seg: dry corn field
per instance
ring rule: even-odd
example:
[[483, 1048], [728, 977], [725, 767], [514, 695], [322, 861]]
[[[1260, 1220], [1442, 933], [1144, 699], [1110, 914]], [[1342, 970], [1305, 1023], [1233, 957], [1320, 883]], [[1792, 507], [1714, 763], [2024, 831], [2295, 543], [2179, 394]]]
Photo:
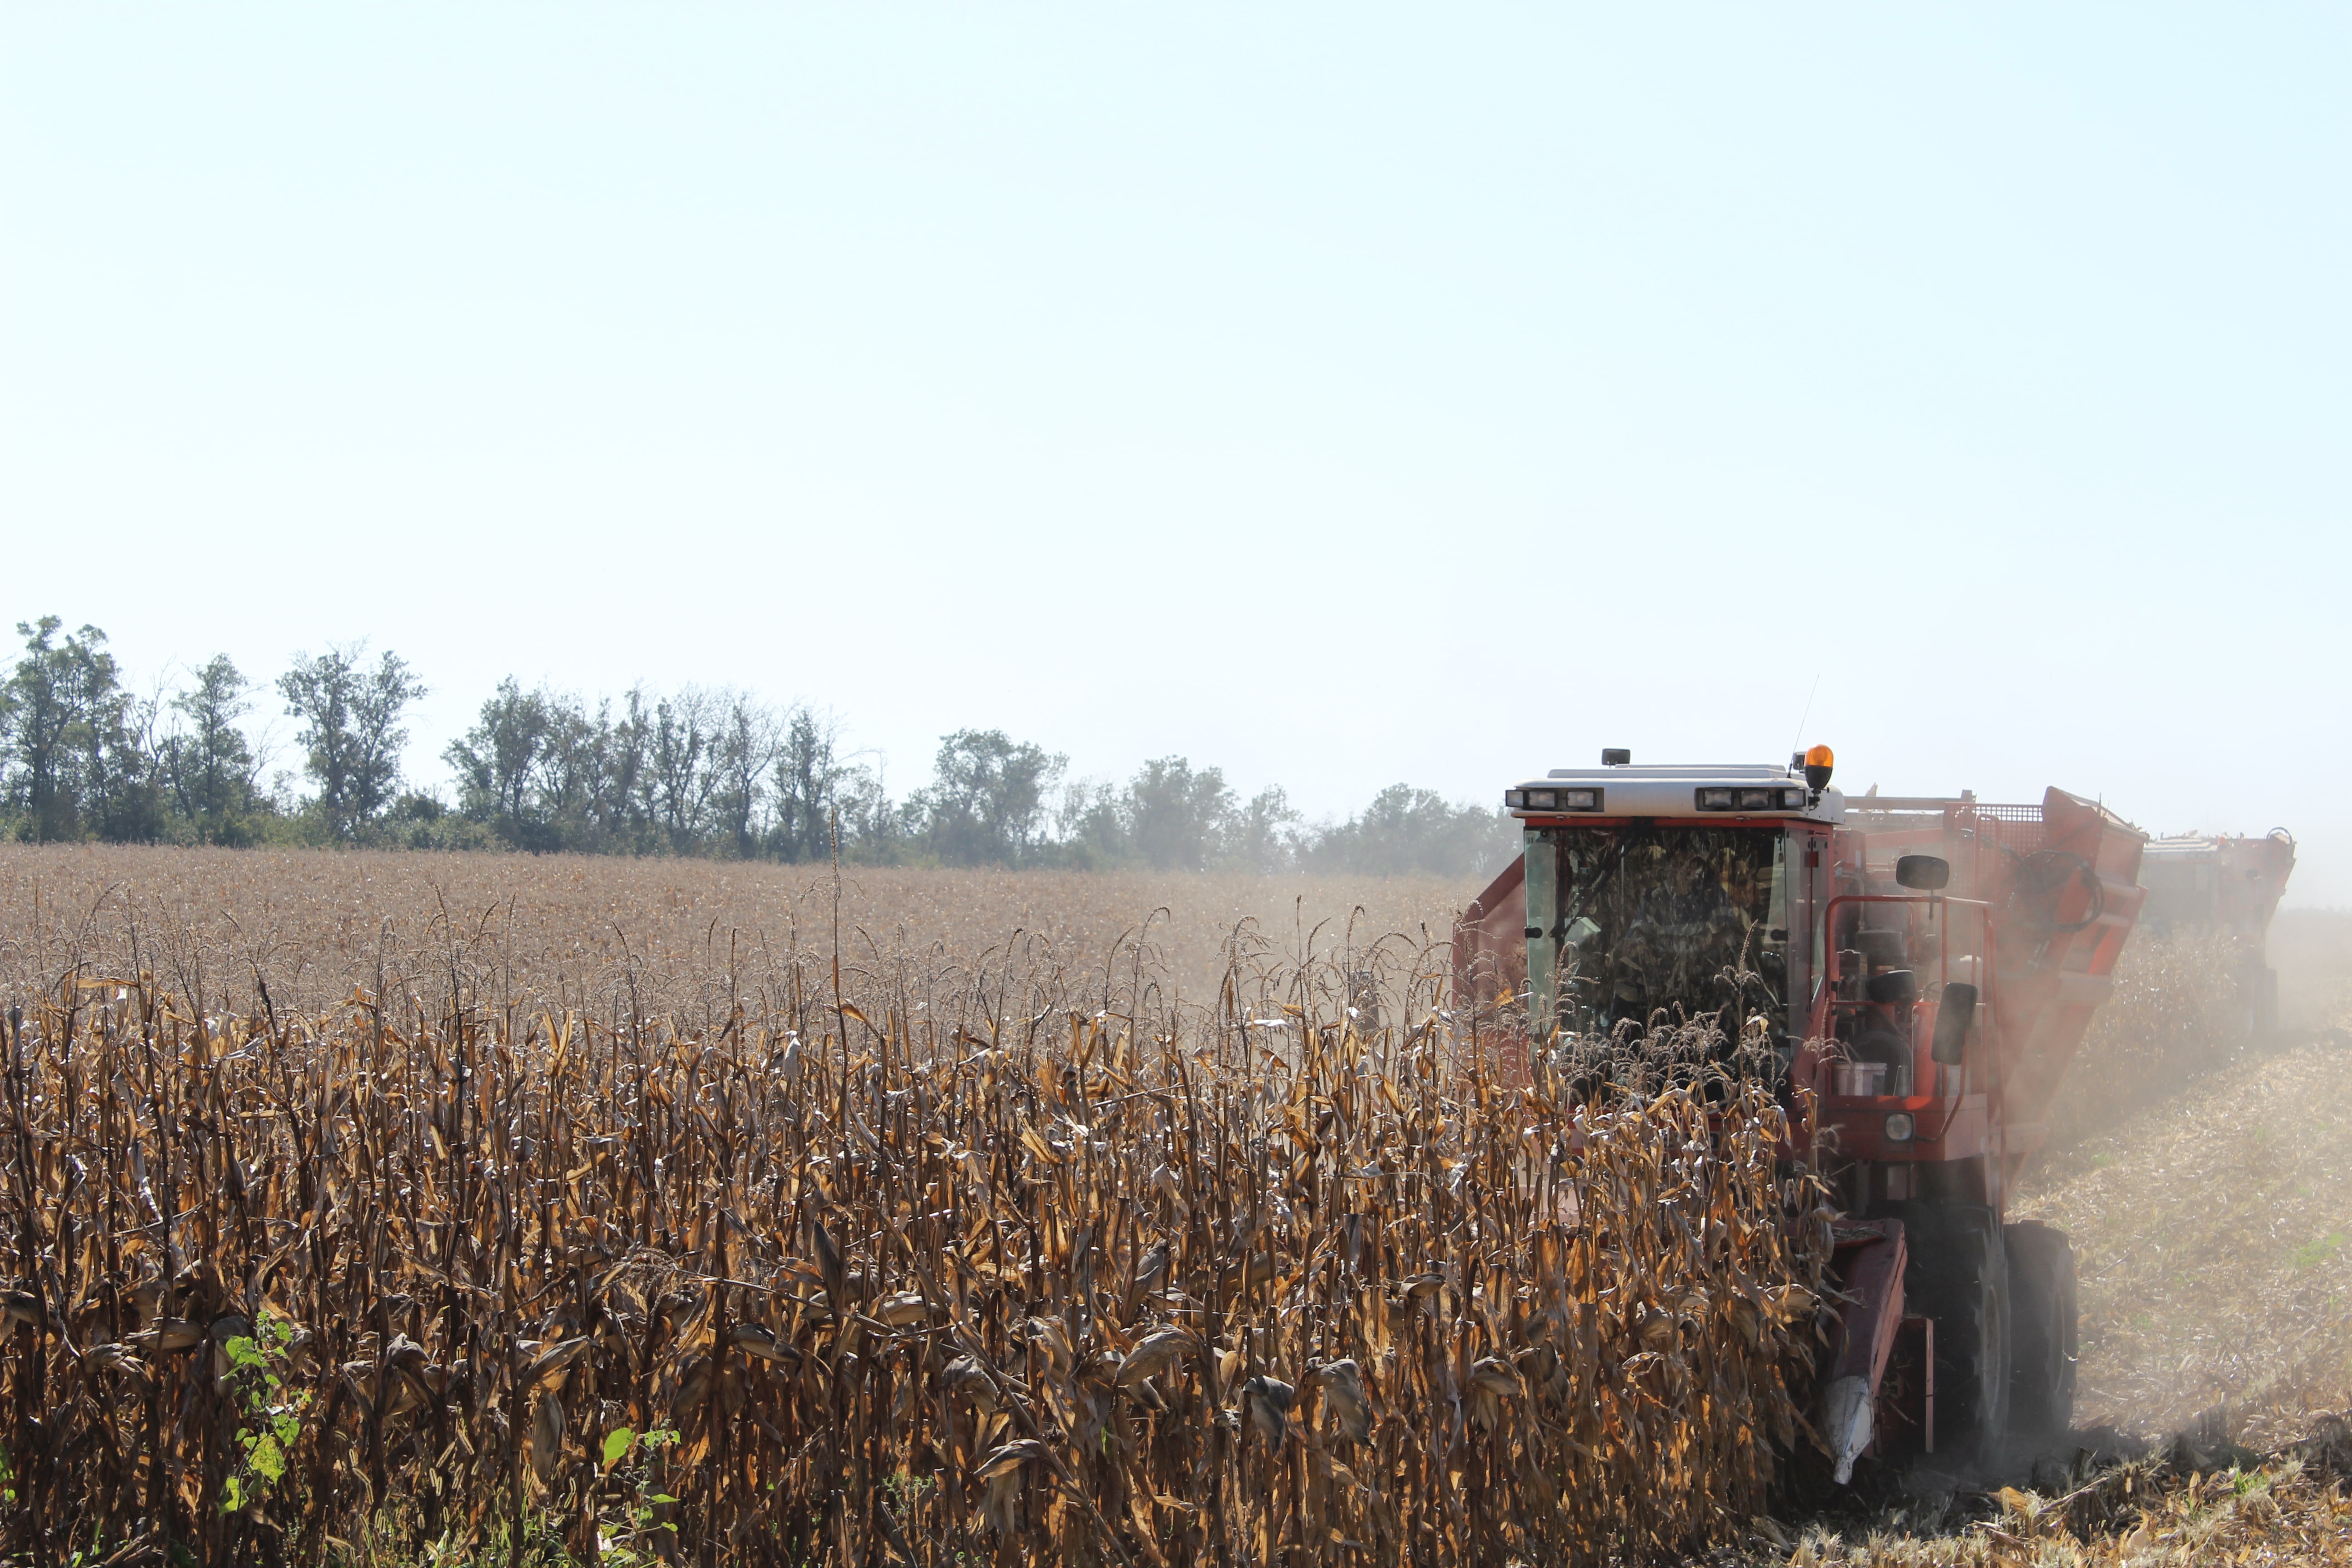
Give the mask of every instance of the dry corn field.
[[[1832, 1565], [2352, 1562], [2340, 1411], [2352, 1381], [2352, 1167], [2336, 1157], [2352, 1105], [2335, 1037], [2262, 1052], [2235, 1034], [2218, 955], [2190, 941], [2134, 948], [2061, 1108], [2068, 1147], [2033, 1174], [2021, 1205], [2073, 1231], [2083, 1255], [2083, 1416], [2158, 1440], [2151, 1458], [1985, 1494], [1907, 1494], [1808, 1523], [1766, 1481], [1801, 1405], [1818, 1262], [1811, 1193], [1775, 1166], [1776, 1112], [1751, 1101], [1712, 1130], [1683, 1095], [1581, 1106], [1497, 1088], [1434, 1016], [1446, 921], [1470, 889], [1441, 884], [847, 870], [838, 902], [824, 871], [686, 862], [0, 847], [0, 984], [17, 1004], [0, 1148], [8, 1262], [0, 1556], [22, 1562], [1285, 1562], [1726, 1561]], [[2352, 922], [2289, 910], [2273, 939], [2290, 1021], [2305, 1031], [2352, 1013]], [[2202, 1451], [2163, 1443], [2183, 1423], [2208, 1431]]]
[[[7, 1225], [5, 1554], [21, 1562], [1347, 1563], [1642, 1562], [1743, 1540], [1798, 1429], [1827, 1238], [1816, 1184], [1784, 1169], [1782, 1113], [1753, 1089], [1585, 1103], [1498, 1086], [1455, 1046], [1439, 1004], [1444, 950], [1339, 918], [1315, 947], [1227, 929], [1222, 980], [1198, 989], [1134, 921], [1014, 941], [845, 942], [836, 972], [829, 895], [781, 931], [629, 901], [692, 869], [620, 867], [612, 887], [471, 900], [388, 886], [382, 914], [336, 879], [415, 877], [408, 862], [325, 857], [242, 901], [236, 879], [268, 863], [189, 856], [187, 882], [107, 887], [156, 864], [71, 853], [8, 863]], [[571, 877], [584, 867], [441, 860], [451, 880]], [[1159, 920], [1187, 942], [1213, 925], [1173, 911]]]
[[[707, 1022], [725, 1012], [742, 975], [833, 942], [835, 883], [826, 868], [693, 860], [0, 845], [0, 984], [31, 985], [76, 950], [131, 953], [183, 986], [250, 986], [255, 972], [267, 974], [278, 1005], [316, 1012], [375, 982], [380, 953], [389, 986], [433, 986], [432, 954], [457, 937], [506, 991], [557, 1006], [607, 1011], [633, 986], [640, 1007]], [[1009, 963], [1074, 986], [1087, 970], [1141, 971], [1155, 1005], [1213, 1000], [1237, 927], [1254, 925], [1256, 942], [1299, 957], [1385, 936], [1416, 948], [1446, 940], [1453, 918], [1477, 889], [1437, 880], [844, 868], [837, 916], [844, 973], [853, 986], [877, 965], [921, 969], [950, 992], [983, 962], [995, 970]]]

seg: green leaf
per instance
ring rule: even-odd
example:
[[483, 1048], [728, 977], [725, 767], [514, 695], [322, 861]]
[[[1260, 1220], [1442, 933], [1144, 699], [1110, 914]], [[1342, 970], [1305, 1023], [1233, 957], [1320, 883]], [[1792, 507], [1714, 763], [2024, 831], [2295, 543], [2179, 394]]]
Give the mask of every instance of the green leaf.
[[608, 1433], [603, 1444], [603, 1468], [609, 1471], [628, 1451], [636, 1436], [631, 1429], [624, 1426]]

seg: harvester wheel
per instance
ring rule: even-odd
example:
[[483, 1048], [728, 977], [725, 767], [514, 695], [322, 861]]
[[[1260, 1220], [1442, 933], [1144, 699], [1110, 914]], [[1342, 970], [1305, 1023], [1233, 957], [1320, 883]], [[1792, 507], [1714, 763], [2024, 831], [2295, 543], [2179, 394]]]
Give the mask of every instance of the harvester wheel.
[[2037, 1440], [2061, 1436], [2071, 1428], [2076, 1380], [2077, 1340], [2076, 1274], [2071, 1245], [2063, 1233], [2032, 1221], [2004, 1227], [2013, 1318], [2010, 1428], [2021, 1437]]
[[1908, 1202], [1891, 1210], [1906, 1227], [1909, 1261], [1905, 1279], [1906, 1301], [1932, 1319], [1935, 1326], [1935, 1454], [1948, 1464], [1989, 1469], [1998, 1465], [2007, 1431], [2011, 1370], [2009, 1344], [2010, 1283], [2001, 1228], [1990, 1207]]

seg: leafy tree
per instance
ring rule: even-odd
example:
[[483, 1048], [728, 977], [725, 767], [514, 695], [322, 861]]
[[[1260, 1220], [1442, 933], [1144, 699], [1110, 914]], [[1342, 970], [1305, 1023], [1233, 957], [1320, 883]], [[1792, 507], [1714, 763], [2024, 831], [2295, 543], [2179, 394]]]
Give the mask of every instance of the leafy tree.
[[1131, 830], [1133, 815], [1128, 792], [1101, 780], [1081, 780], [1067, 784], [1055, 813], [1055, 847], [1062, 864], [1078, 868], [1115, 866], [1134, 860], [1136, 854]]
[[1184, 757], [1165, 757], [1147, 762], [1129, 785], [1129, 832], [1135, 847], [1155, 869], [1204, 870], [1217, 857], [1236, 801], [1219, 769], [1213, 767], [1195, 773]]
[[477, 724], [443, 753], [459, 780], [463, 817], [491, 828], [500, 842], [525, 848], [636, 853], [716, 854], [751, 858], [824, 844], [831, 794], [846, 772], [832, 760], [831, 733], [801, 710], [781, 715], [746, 693], [687, 688], [667, 700], [650, 701], [643, 689], [630, 691], [617, 714], [609, 699], [591, 711], [579, 698], [547, 690], [528, 692], [510, 676], [481, 709]]
[[712, 750], [711, 769], [714, 782], [710, 798], [716, 836], [736, 858], [752, 859], [760, 851], [760, 813], [765, 801], [768, 773], [779, 752], [778, 721], [772, 712], [741, 692], [729, 692], [722, 697], [723, 709]]
[[838, 726], [830, 717], [821, 718], [805, 705], [796, 705], [786, 718], [774, 764], [775, 816], [773, 840], [778, 857], [791, 862], [814, 862], [829, 857], [834, 820], [841, 809], [843, 789], [857, 770], [845, 766], [837, 757]]
[[[664, 699], [635, 688], [616, 705], [502, 680], [466, 734], [443, 752], [459, 784], [454, 810], [431, 792], [401, 792], [402, 715], [425, 689], [395, 653], [366, 663], [363, 644], [298, 658], [276, 687], [300, 729], [313, 819], [341, 842], [823, 860], [838, 845], [845, 858], [887, 864], [916, 856], [949, 865], [1148, 865], [1158, 870], [1252, 869], [1464, 877], [1490, 870], [1518, 847], [1517, 825], [1499, 814], [1399, 784], [1345, 822], [1307, 829], [1279, 788], [1242, 802], [1219, 771], [1174, 755], [1149, 760], [1126, 784], [1064, 780], [1067, 759], [991, 729], [943, 736], [929, 785], [894, 802], [879, 766], [855, 766], [840, 754], [838, 721], [799, 704], [779, 711], [740, 691], [687, 687]], [[224, 844], [253, 843], [269, 816], [292, 805], [282, 774], [271, 795], [258, 787], [259, 761], [242, 726], [254, 686], [225, 654], [213, 658], [169, 701], [139, 702], [125, 691], [102, 632], [88, 626], [68, 636], [55, 616], [18, 626], [26, 649], [0, 689], [0, 793], [16, 832], [31, 838], [184, 838]]]
[[952, 865], [1017, 865], [1030, 858], [1038, 842], [1046, 796], [1066, 766], [1066, 757], [1048, 753], [1032, 743], [1015, 743], [1001, 731], [965, 731], [944, 737], [936, 759], [934, 782], [913, 800], [927, 847], [942, 862]]
[[257, 779], [261, 765], [238, 721], [253, 709], [247, 695], [253, 686], [226, 654], [219, 654], [194, 672], [194, 683], [171, 699], [169, 706], [179, 718], [181, 726], [156, 748], [173, 812], [191, 827], [199, 842], [236, 846], [255, 841], [253, 819], [263, 807]]
[[62, 619], [51, 616], [16, 626], [26, 649], [0, 694], [0, 720], [13, 763], [7, 780], [7, 798], [23, 836], [36, 840], [76, 839], [88, 836], [119, 838], [155, 837], [161, 822], [151, 763], [139, 744], [134, 703], [120, 684], [118, 668], [101, 629], [87, 625], [58, 641]]
[[698, 847], [716, 784], [707, 762], [714, 739], [711, 729], [713, 705], [708, 694], [690, 685], [656, 706], [648, 731], [643, 790], [655, 825], [671, 853], [690, 854]]
[[563, 847], [591, 852], [657, 853], [646, 787], [652, 721], [642, 689], [627, 693], [617, 718], [611, 700], [601, 700], [593, 715], [578, 698], [551, 699], [551, 736], [541, 773], [542, 810]]
[[1518, 847], [1519, 828], [1507, 814], [1471, 805], [1454, 806], [1435, 792], [1400, 784], [1381, 791], [1364, 813], [1343, 825], [1323, 829], [1301, 853], [1302, 865], [1312, 870], [1377, 876], [1408, 875], [1466, 876], [1496, 868]]
[[1230, 816], [1223, 832], [1223, 858], [1230, 866], [1265, 875], [1289, 868], [1297, 855], [1297, 837], [1294, 828], [1301, 815], [1288, 804], [1285, 790], [1269, 786]]
[[[919, 802], [893, 803], [887, 792], [887, 778], [879, 767], [855, 766], [839, 770], [832, 797], [844, 857], [872, 864], [893, 865], [902, 863], [923, 831], [921, 811]], [[833, 822], [825, 819], [817, 826], [830, 854]]]
[[541, 692], [524, 692], [511, 675], [501, 682], [493, 697], [483, 704], [476, 725], [445, 750], [444, 757], [457, 776], [461, 791], [460, 810], [477, 820], [488, 822], [506, 843], [533, 851], [557, 847], [543, 819], [541, 773], [555, 744], [562, 710], [559, 701]]
[[362, 669], [363, 644], [332, 647], [314, 659], [298, 653], [295, 666], [278, 681], [289, 714], [304, 721], [298, 739], [307, 752], [306, 769], [318, 787], [317, 806], [331, 834], [345, 841], [358, 840], [392, 802], [400, 778], [400, 752], [409, 736], [399, 721], [404, 709], [427, 692], [404, 660], [387, 649], [373, 670]]
[[1292, 866], [1298, 846], [1294, 826], [1300, 817], [1280, 788], [1269, 788], [1243, 805], [1215, 767], [1195, 771], [1182, 756], [1150, 761], [1123, 788], [1095, 781], [1070, 784], [1055, 815], [1056, 845], [1064, 863], [1086, 868], [1144, 862], [1158, 869], [1203, 870], [1222, 868], [1271, 873]]

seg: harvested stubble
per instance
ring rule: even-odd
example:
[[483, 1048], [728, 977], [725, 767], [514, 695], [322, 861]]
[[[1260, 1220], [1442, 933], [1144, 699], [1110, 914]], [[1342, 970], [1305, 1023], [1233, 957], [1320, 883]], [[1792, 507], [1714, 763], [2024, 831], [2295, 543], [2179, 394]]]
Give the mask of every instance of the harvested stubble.
[[1738, 1536], [1792, 1440], [1827, 1238], [1816, 1184], [1781, 1170], [1782, 1113], [1755, 1087], [1571, 1106], [1451, 1071], [1440, 1018], [1402, 989], [1386, 1012], [1421, 1024], [1356, 1032], [1360, 971], [1262, 973], [1207, 1013], [1144, 1015], [1132, 990], [1076, 999], [1013, 988], [915, 1016], [898, 996], [840, 997], [803, 963], [771, 1003], [690, 1034], [640, 1018], [477, 1007], [458, 974], [440, 1005], [361, 994], [329, 1014], [204, 1012], [150, 981], [67, 977], [10, 1020], [6, 1162], [14, 1273], [0, 1392], [12, 1412], [5, 1550], [19, 1560], [327, 1560], [368, 1552], [590, 1561], [641, 1553], [703, 1563], [1121, 1563], [1642, 1561]]
[[2062, 1227], [2074, 1240], [2081, 1284], [2082, 1331], [2078, 1418], [2159, 1439], [2223, 1408], [2234, 1437], [2268, 1448], [2308, 1416], [2307, 1402], [2336, 1405], [2352, 1387], [2352, 1056], [2326, 1037], [2240, 1060], [2032, 1173], [2019, 1196], [2018, 1214]]
[[1818, 1528], [1792, 1545], [1756, 1552], [1746, 1561], [1773, 1568], [2202, 1568], [2226, 1563], [2257, 1568], [2309, 1568], [2352, 1563], [2352, 1500], [2346, 1498], [2343, 1460], [2316, 1451], [2323, 1445], [2300, 1445], [2257, 1468], [2180, 1473], [2158, 1461], [2112, 1468], [2063, 1495], [2048, 1496], [2005, 1488], [1990, 1497], [1988, 1516], [1953, 1522], [1948, 1533], [1916, 1536], [1897, 1525], [1852, 1541]]

